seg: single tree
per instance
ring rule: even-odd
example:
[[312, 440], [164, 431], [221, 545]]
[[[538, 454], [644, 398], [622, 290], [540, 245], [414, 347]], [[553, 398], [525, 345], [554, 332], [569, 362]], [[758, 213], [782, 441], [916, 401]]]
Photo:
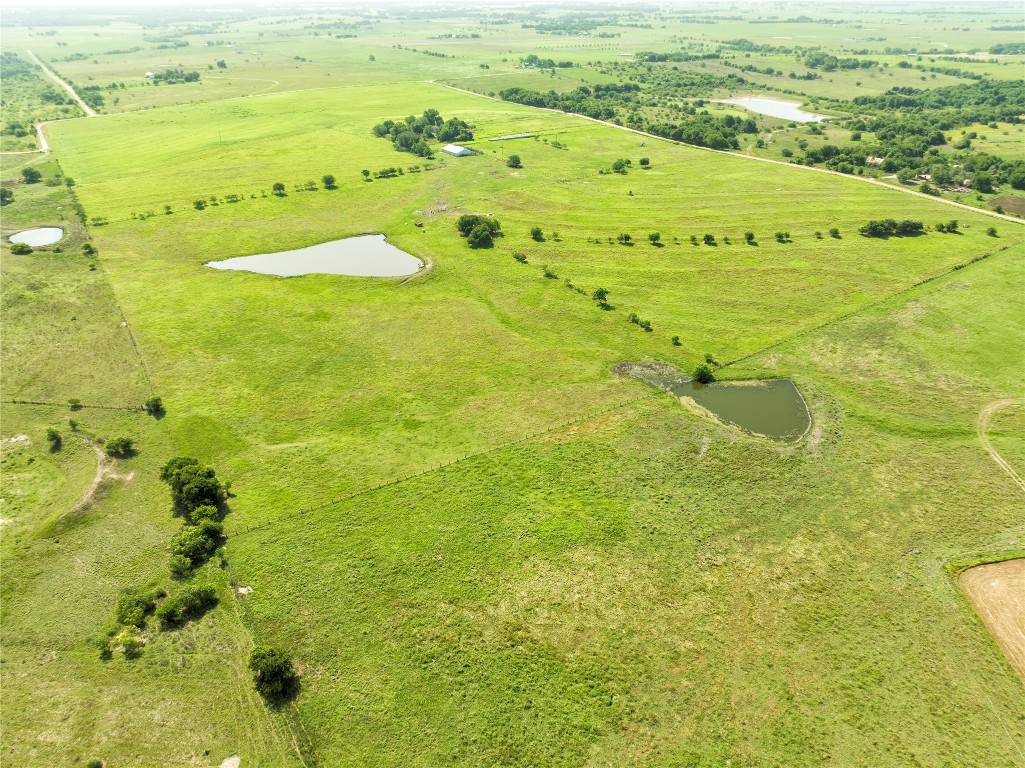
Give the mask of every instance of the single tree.
[[702, 239], [704, 244], [712, 246], [716, 245], [715, 237], [711, 234], [705, 234]]
[[363, 169], [361, 173], [366, 181], [370, 181], [371, 170]]
[[14, 195], [12, 190], [6, 187], [0, 187], [0, 205], [6, 205], [14, 201]]
[[506, 163], [508, 167], [513, 168], [522, 168], [521, 158], [517, 155], [514, 154], [509, 156]]
[[527, 263], [527, 259], [526, 255], [520, 252], [515, 252], [517, 253], [513, 253], [513, 258], [520, 263]]
[[998, 235], [997, 231], [995, 227], [989, 227], [987, 230], [987, 235], [991, 237], [997, 237]]
[[27, 255], [33, 253], [32, 247], [25, 243], [16, 243], [11, 246], [11, 252], [16, 255]]
[[692, 378], [699, 383], [703, 384], [707, 384], [716, 380], [710, 367], [706, 364], [702, 363], [697, 366], [692, 374]]
[[62, 439], [60, 432], [53, 428], [47, 428], [46, 437], [50, 445], [51, 452], [55, 452], [61, 449]]
[[336, 189], [336, 178], [330, 174], [326, 174], [322, 177], [322, 181], [325, 189]]
[[660, 245], [661, 237], [660, 233], [656, 232], [648, 235], [648, 239], [651, 244], [656, 246]]
[[829, 234], [832, 238], [839, 239], [840, 237], [840, 230], [835, 227], [829, 229]]
[[154, 396], [146, 400], [143, 406], [146, 413], [151, 416], [157, 417], [162, 416], [165, 412], [161, 397]]
[[42, 178], [42, 174], [37, 169], [30, 167], [26, 167], [21, 170], [21, 172], [24, 182], [30, 184], [39, 182]]
[[530, 230], [530, 234], [533, 240], [540, 242], [544, 241], [544, 237], [543, 232], [541, 228], [536, 226]]
[[600, 304], [598, 305], [603, 305], [607, 304], [607, 300], [609, 293], [607, 289], [603, 288], [598, 288], [592, 293], [592, 298]]
[[640, 158], [639, 163], [639, 164], [642, 168], [646, 168], [650, 166], [650, 162], [649, 158], [645, 157], [644, 158]]
[[674, 335], [671, 340], [674, 347], [675, 346], [681, 346], [681, 343], [680, 338], [678, 335]]
[[277, 196], [285, 196], [285, 183], [278, 182], [273, 184], [272, 189], [273, 193]]
[[283, 649], [258, 645], [251, 653], [248, 662], [248, 668], [252, 672], [255, 688], [269, 703], [276, 704], [286, 701], [294, 696], [298, 689], [299, 678], [294, 669], [290, 657]]
[[207, 204], [205, 200], [201, 199], [196, 199], [193, 204], [196, 210], [204, 210]]

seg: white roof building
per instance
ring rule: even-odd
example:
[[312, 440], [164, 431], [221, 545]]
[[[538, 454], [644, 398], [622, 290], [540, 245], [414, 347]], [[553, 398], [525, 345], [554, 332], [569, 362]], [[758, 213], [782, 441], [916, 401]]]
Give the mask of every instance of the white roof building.
[[468, 156], [472, 154], [472, 151], [462, 146], [453, 144], [449, 144], [442, 148], [442, 152], [455, 156]]

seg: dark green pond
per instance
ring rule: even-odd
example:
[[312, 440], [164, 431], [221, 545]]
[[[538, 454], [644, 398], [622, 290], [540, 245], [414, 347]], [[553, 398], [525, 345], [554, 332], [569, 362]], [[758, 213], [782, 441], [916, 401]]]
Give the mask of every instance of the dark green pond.
[[793, 442], [803, 437], [812, 422], [806, 404], [795, 384], [788, 379], [756, 381], [718, 382], [702, 385], [667, 367], [656, 368], [635, 366], [623, 371], [677, 396], [685, 406], [685, 399], [689, 399], [720, 421], [734, 426], [750, 434], [784, 442]]

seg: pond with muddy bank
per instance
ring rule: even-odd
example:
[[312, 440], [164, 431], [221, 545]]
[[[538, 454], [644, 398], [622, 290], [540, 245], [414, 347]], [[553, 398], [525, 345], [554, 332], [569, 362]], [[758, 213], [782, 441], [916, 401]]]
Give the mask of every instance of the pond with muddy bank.
[[624, 365], [616, 367], [617, 372], [638, 378], [676, 397], [684, 406], [701, 413], [715, 420], [737, 428], [750, 435], [780, 442], [792, 443], [801, 439], [811, 426], [811, 416], [804, 398], [792, 380], [784, 379], [715, 382], [704, 385], [666, 365]]

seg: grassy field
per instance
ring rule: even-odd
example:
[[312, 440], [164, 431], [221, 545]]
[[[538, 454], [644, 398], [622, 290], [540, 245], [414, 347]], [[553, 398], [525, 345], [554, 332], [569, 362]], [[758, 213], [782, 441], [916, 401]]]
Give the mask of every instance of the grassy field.
[[[310, 29], [311, 19], [219, 21], [169, 54], [132, 25], [62, 27], [55, 37], [21, 27], [9, 38], [51, 60], [87, 50], [90, 58], [54, 64], [77, 83], [122, 78], [163, 53], [204, 72], [202, 86], [125, 85], [113, 114], [49, 126], [53, 155], [5, 157], [0, 179], [16, 196], [4, 209], [3, 235], [46, 223], [67, 228], [62, 246], [15, 257], [3, 243], [2, 533], [3, 763], [210, 766], [237, 754], [242, 765], [783, 766], [1025, 765], [1022, 684], [972, 612], [945, 565], [1025, 546], [1020, 490], [978, 443], [975, 420], [988, 402], [1022, 396], [1025, 227], [846, 177], [673, 144], [591, 121], [463, 93], [426, 79], [482, 90], [535, 80], [558, 89], [597, 70], [507, 71], [530, 51], [587, 60], [690, 34], [772, 41], [805, 25], [665, 22], [650, 29], [613, 25], [615, 40], [539, 34], [511, 25], [382, 19], [344, 39], [357, 17], [326, 16]], [[180, 590], [167, 571], [168, 541], [179, 526], [157, 472], [173, 455], [195, 455], [232, 483], [223, 566], [214, 558], [192, 578], [216, 587], [218, 607], [173, 632], [147, 625], [142, 656], [101, 660], [94, 642], [109, 627], [120, 590], [149, 583]], [[809, 437], [786, 448], [720, 427], [612, 367], [621, 362], [666, 362], [686, 371], [712, 354], [720, 379], [789, 376], [801, 387], [814, 419]], [[433, 265], [411, 281], [316, 275], [286, 279], [206, 268], [207, 261], [295, 248], [370, 231]], [[370, 128], [430, 108], [474, 124], [476, 157], [424, 159], [396, 152]], [[276, 711], [259, 701], [244, 662], [256, 643], [277, 643], [292, 653], [303, 684], [295, 704]], [[865, 220], [891, 217], [961, 223], [961, 234], [871, 240], [856, 233]], [[1022, 408], [994, 415], [988, 435], [1009, 463], [1025, 467]], [[454, 228], [461, 213], [493, 213], [505, 232], [490, 249], [470, 250]], [[136, 440], [137, 456], [103, 462], [93, 496], [101, 442], [123, 434]], [[836, 46], [862, 29], [852, 15], [841, 26], [813, 25]], [[964, 29], [941, 38], [953, 45], [992, 44], [995, 33]], [[975, 26], [950, 13], [921, 22], [928, 40], [944, 24]], [[137, 409], [151, 395], [162, 396], [167, 415], [155, 420]], [[880, 11], [889, 46], [912, 34]], [[772, 134], [770, 154], [796, 143], [801, 130]], [[44, 172], [39, 185], [17, 181], [26, 162]], [[403, 175], [365, 182], [361, 173], [393, 166]], [[627, 174], [603, 173], [619, 157], [633, 160]], [[523, 131], [538, 137], [493, 143], [486, 139]], [[51, 427], [64, 437], [59, 451], [46, 444]], [[649, 334], [627, 319], [632, 312], [653, 324]], [[480, 29], [480, 39], [438, 37]], [[608, 288], [608, 310], [589, 297]], [[204, 69], [227, 56], [227, 72]], [[203, 40], [232, 41], [215, 53]]]

